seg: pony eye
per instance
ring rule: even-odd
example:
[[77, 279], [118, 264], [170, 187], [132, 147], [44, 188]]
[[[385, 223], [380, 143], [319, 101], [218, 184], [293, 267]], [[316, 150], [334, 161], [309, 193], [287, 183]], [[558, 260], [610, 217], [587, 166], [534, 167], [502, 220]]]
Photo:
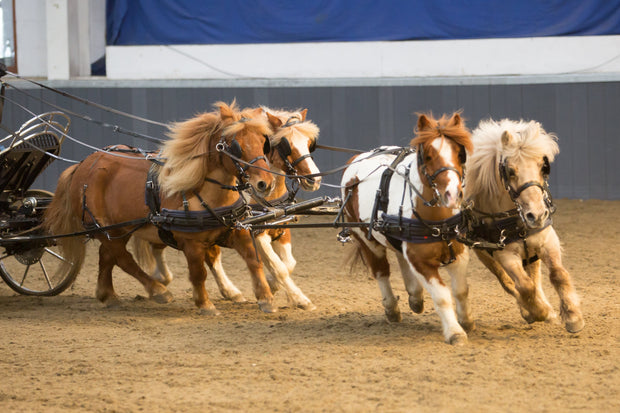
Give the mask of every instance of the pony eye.
[[509, 168], [507, 171], [508, 176], [509, 178], [513, 178], [516, 177], [516, 172], [513, 168]]

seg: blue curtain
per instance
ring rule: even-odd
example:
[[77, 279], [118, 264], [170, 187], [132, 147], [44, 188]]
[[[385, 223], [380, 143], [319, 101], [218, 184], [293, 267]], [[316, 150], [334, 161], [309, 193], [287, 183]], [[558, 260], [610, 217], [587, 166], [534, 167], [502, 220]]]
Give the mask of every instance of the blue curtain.
[[107, 45], [226, 44], [393, 40], [499, 38], [620, 34], [620, 0], [352, 0], [107, 0]]

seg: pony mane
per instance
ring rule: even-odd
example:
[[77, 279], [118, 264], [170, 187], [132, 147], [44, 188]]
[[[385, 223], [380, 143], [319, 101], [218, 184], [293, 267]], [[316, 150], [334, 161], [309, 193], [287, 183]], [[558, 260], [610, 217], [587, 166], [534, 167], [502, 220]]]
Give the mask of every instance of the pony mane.
[[[475, 203], [486, 204], [490, 202], [497, 202], [498, 194], [503, 192], [503, 184], [499, 176], [498, 167], [500, 160], [508, 158], [517, 159], [537, 159], [546, 156], [551, 163], [559, 152], [556, 136], [545, 131], [539, 122], [533, 121], [515, 121], [507, 119], [496, 121], [491, 119], [481, 121], [477, 128], [472, 132], [472, 138], [474, 145], [474, 150], [467, 162], [467, 170], [466, 187], [467, 197], [473, 199]], [[509, 147], [503, 147], [501, 137], [506, 130], [513, 136]]]
[[[421, 144], [425, 152], [434, 139], [443, 136], [464, 147], [469, 154], [473, 151], [473, 145], [470, 132], [465, 125], [464, 119], [460, 117], [460, 112], [457, 112], [450, 117], [444, 114], [440, 119], [434, 119], [432, 114], [425, 114], [427, 120], [429, 125], [421, 130], [417, 126], [414, 131], [415, 137], [410, 141], [410, 146], [414, 147]], [[417, 114], [420, 116], [423, 114]]]
[[313, 122], [309, 120], [302, 120], [303, 116], [300, 110], [288, 111], [268, 108], [266, 107], [262, 107], [264, 111], [278, 118], [284, 126], [290, 119], [297, 119], [299, 122], [285, 128], [279, 128], [274, 134], [270, 136], [270, 143], [273, 145], [277, 145], [280, 141], [291, 133], [291, 131], [301, 133], [301, 134], [314, 140], [314, 141], [318, 140], [318, 136], [320, 131], [319, 127]]
[[[268, 135], [272, 133], [269, 123], [260, 116], [255, 116], [260, 111], [247, 109], [240, 111], [235, 101], [229, 104], [222, 102], [217, 102], [213, 105], [216, 110], [199, 114], [192, 118], [181, 122], [172, 123], [168, 135], [170, 139], [161, 146], [161, 156], [167, 160], [159, 175], [159, 182], [163, 192], [167, 196], [184, 191], [189, 191], [200, 187], [203, 183], [207, 173], [216, 168], [222, 166], [222, 161], [215, 147], [221, 138], [226, 139], [247, 128], [252, 129], [264, 135]], [[241, 122], [242, 118], [248, 119]]]

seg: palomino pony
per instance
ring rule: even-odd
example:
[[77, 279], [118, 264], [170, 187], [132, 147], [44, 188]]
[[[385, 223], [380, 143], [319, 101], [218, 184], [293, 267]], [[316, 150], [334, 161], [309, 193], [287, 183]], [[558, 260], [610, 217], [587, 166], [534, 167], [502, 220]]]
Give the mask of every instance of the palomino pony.
[[[382, 302], [389, 321], [398, 322], [402, 319], [398, 304], [389, 281], [390, 271], [386, 253], [387, 248], [395, 251], [409, 297], [409, 306], [416, 314], [423, 311], [423, 286], [430, 294], [442, 323], [444, 339], [451, 344], [464, 344], [467, 340], [466, 330], [475, 328], [468, 300], [468, 287], [466, 277], [468, 250], [455, 240], [460, 219], [459, 207], [462, 199], [462, 184], [466, 155], [472, 148], [470, 134], [458, 112], [449, 117], [445, 116], [437, 120], [424, 114], [419, 116], [415, 136], [410, 145], [417, 150], [389, 147], [385, 147], [353, 157], [342, 178], [344, 206], [344, 213], [348, 221], [366, 222], [370, 224], [369, 228], [352, 229], [358, 252], [369, 267], [378, 283], [383, 298]], [[453, 307], [451, 293], [442, 280], [438, 270], [444, 264], [452, 279], [452, 290], [457, 306], [458, 322]]]
[[579, 332], [584, 326], [579, 300], [568, 272], [563, 266], [559, 239], [552, 226], [551, 215], [554, 209], [547, 183], [551, 163], [559, 151], [555, 136], [547, 133], [537, 121], [514, 121], [506, 119], [497, 122], [492, 120], [482, 121], [472, 135], [475, 150], [467, 163], [467, 175], [466, 198], [473, 204], [471, 209], [473, 238], [487, 243], [474, 251], [486, 267], [497, 277], [504, 289], [516, 299], [524, 319], [530, 323], [537, 321], [552, 320], [557, 317], [544, 294], [541, 284], [541, 261], [548, 267], [550, 280], [561, 300], [560, 313], [566, 329], [570, 332]]
[[[96, 295], [102, 303], [113, 304], [119, 302], [112, 281], [112, 270], [115, 264], [142, 283], [151, 298], [166, 303], [172, 298], [165, 286], [142, 271], [125, 247], [130, 235], [141, 238], [153, 244], [163, 245], [162, 237], [175, 242], [187, 260], [195, 305], [204, 313], [214, 315], [217, 311], [209, 298], [204, 283], [207, 275], [204, 262], [208, 249], [229, 232], [230, 225], [247, 214], [247, 207], [238, 189], [250, 185], [261, 196], [268, 196], [274, 184], [265, 156], [270, 150], [267, 136], [272, 134], [272, 130], [261, 108], [240, 112], [236, 106], [218, 102], [215, 111], [201, 114], [189, 120], [171, 125], [170, 140], [164, 143], [161, 153], [165, 163], [161, 166], [147, 160], [139, 151], [126, 147], [117, 147], [115, 153], [94, 153], [79, 164], [68, 169], [60, 176], [56, 194], [46, 213], [44, 224], [52, 234], [66, 234], [81, 231], [85, 228], [98, 230], [94, 235], [101, 243], [99, 251], [99, 271]], [[235, 246], [245, 259], [252, 275], [254, 291], [260, 307], [265, 311], [272, 311], [273, 296], [268, 285], [260, 262], [252, 251], [250, 237]], [[83, 239], [76, 237], [58, 239], [71, 261], [81, 265], [84, 255]], [[161, 209], [159, 213], [145, 204], [149, 193], [154, 193], [153, 198]], [[147, 176], [151, 185], [159, 183], [161, 191], [148, 191]], [[132, 222], [137, 224], [120, 228], [102, 228], [107, 226]], [[158, 178], [151, 175], [152, 170], [159, 171]]]
[[[313, 161], [311, 155], [318, 139], [319, 129], [314, 123], [306, 119], [307, 109], [292, 112], [263, 108], [266, 116], [275, 131], [270, 137], [271, 151], [268, 156], [271, 170], [276, 172], [274, 191], [258, 204], [251, 205], [256, 209], [277, 205], [288, 200], [289, 194], [284, 174], [298, 176], [318, 174], [319, 170]], [[308, 310], [316, 308], [293, 281], [290, 276], [297, 262], [292, 254], [290, 229], [269, 229], [255, 235], [255, 245], [271, 276], [267, 278], [273, 294], [281, 287], [286, 293], [291, 306]], [[249, 236], [248, 230], [239, 229], [232, 232], [229, 237], [210, 248], [206, 256], [206, 263], [212, 272], [223, 297], [236, 302], [245, 302], [243, 294], [228, 278], [222, 264], [220, 246], [232, 248], [237, 244], [239, 237], [245, 238]], [[154, 278], [166, 285], [170, 283], [173, 277], [166, 263], [162, 248], [155, 245], [150, 247], [134, 237], [134, 249], [138, 260]], [[301, 188], [307, 191], [314, 191], [320, 188], [321, 177], [299, 179]]]

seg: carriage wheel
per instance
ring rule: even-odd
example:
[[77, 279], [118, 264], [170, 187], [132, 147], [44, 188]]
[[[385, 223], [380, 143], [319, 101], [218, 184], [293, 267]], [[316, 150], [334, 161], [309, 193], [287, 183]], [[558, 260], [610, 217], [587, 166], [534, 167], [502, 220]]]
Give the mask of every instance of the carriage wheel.
[[[71, 266], [70, 270], [65, 272], [60, 271], [66, 261], [61, 255], [58, 247], [54, 245], [39, 247], [19, 251], [8, 256], [5, 250], [0, 256], [0, 276], [12, 290], [24, 295], [45, 296], [53, 296], [59, 294], [65, 290], [73, 283], [80, 269], [75, 266]], [[53, 193], [42, 190], [28, 190], [25, 196], [53, 197]]]

